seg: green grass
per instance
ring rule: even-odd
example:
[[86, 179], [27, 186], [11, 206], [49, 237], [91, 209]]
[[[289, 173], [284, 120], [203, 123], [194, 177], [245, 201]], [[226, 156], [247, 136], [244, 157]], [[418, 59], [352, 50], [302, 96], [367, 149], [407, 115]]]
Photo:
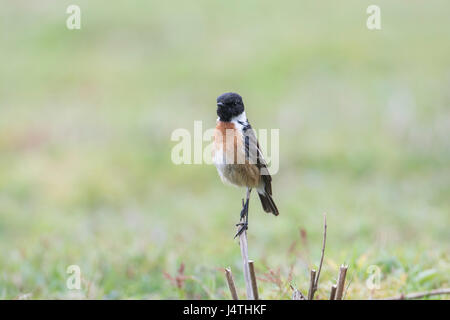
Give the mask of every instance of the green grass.
[[[213, 165], [174, 165], [170, 160], [172, 131], [177, 128], [193, 129], [193, 120], [202, 120], [204, 128], [215, 126], [215, 98], [226, 90], [242, 93], [253, 128], [280, 128], [280, 170], [273, 178], [274, 198], [281, 212], [278, 218], [264, 214], [255, 196], [250, 203], [249, 251], [256, 264], [262, 298], [290, 298], [290, 282], [306, 293], [308, 285], [308, 267], [317, 266], [320, 256], [323, 211], [328, 216], [328, 244], [317, 298], [326, 298], [342, 262], [350, 265], [348, 299], [382, 298], [403, 293], [450, 286], [450, 124], [450, 26], [447, 18], [450, 7], [446, 1], [420, 2], [378, 1], [382, 15], [382, 31], [369, 31], [365, 26], [367, 1], [326, 2], [308, 1], [239, 1], [216, 2], [204, 0], [197, 4], [130, 1], [123, 3], [77, 1], [82, 11], [82, 30], [70, 31], [65, 28], [66, 10], [71, 1], [3, 2], [0, 14], [0, 256], [0, 299], [12, 299], [31, 293], [32, 299], [53, 298], [126, 299], [229, 298], [222, 267], [231, 266], [242, 297], [244, 291], [238, 242], [232, 240], [244, 190], [222, 186]], [[73, 264], [80, 265], [83, 279], [81, 292], [66, 289], [66, 268]], [[371, 291], [365, 286], [370, 264], [382, 268], [381, 289]], [[183, 263], [186, 279], [180, 289], [169, 278], [175, 276]], [[300, 237], [299, 229], [306, 230], [306, 241]], [[272, 274], [273, 281], [262, 281]]]

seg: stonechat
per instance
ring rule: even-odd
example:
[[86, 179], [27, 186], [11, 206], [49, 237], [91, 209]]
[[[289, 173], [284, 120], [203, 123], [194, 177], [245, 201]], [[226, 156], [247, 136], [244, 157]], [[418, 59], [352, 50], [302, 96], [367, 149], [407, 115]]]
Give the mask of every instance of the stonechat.
[[254, 188], [257, 190], [264, 212], [269, 212], [277, 216], [279, 212], [272, 198], [271, 176], [269, 172], [255, 134], [247, 119], [242, 98], [239, 94], [230, 92], [220, 95], [217, 99], [217, 112], [218, 118], [214, 138], [212, 157], [214, 163], [223, 182], [225, 183], [247, 188], [247, 197], [241, 212], [241, 227], [236, 235], [237, 236], [248, 228], [248, 209], [251, 190]]

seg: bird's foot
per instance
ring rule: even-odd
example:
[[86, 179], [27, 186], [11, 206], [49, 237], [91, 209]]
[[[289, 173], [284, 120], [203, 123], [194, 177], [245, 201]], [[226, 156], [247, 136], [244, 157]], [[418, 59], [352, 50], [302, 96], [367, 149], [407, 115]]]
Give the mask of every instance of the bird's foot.
[[241, 235], [244, 231], [248, 230], [248, 223], [246, 222], [242, 222], [237, 224], [236, 225], [236, 226], [240, 226], [239, 230], [238, 231], [234, 237], [235, 238]]

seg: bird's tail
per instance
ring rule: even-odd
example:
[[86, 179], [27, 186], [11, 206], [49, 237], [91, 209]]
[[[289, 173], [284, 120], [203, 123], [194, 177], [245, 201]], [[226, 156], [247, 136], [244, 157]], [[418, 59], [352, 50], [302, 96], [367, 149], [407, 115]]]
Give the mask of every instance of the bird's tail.
[[265, 212], [271, 213], [275, 215], [276, 216], [280, 215], [279, 214], [277, 207], [274, 202], [271, 195], [267, 193], [263, 190], [257, 190], [258, 192], [259, 197], [261, 201], [262, 206]]

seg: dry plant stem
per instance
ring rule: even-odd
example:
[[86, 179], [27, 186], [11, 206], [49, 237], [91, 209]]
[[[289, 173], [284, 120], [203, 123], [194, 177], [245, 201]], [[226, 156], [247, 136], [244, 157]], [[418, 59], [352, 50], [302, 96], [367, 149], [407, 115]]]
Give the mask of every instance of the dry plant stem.
[[314, 299], [314, 295], [317, 290], [321, 272], [324, 256], [326, 244], [327, 224], [326, 218], [326, 214], [324, 212], [324, 225], [323, 238], [321, 255], [319, 267], [317, 274], [317, 276], [315, 275], [313, 279], [311, 271], [311, 280], [312, 288], [310, 285], [310, 290], [308, 294], [309, 299], [312, 300]]
[[254, 296], [254, 300], [258, 300], [259, 298], [257, 284], [255, 271], [254, 266], [254, 262], [251, 260], [249, 260], [249, 268], [251, 281], [252, 287], [252, 291]]
[[230, 268], [225, 268], [225, 272], [228, 285], [233, 300], [238, 300], [237, 290], [236, 289], [234, 281], [231, 270]]
[[348, 267], [344, 265], [341, 265], [340, 270], [337, 286], [335, 299], [338, 300], [342, 300], [345, 284], [345, 279]]
[[450, 288], [446, 288], [442, 289], [438, 289], [426, 292], [411, 293], [411, 294], [397, 296], [395, 297], [388, 298], [385, 300], [396, 300], [413, 299], [417, 299], [430, 296], [441, 295], [450, 294]]
[[243, 262], [243, 268], [244, 278], [246, 286], [247, 298], [248, 300], [252, 300], [254, 299], [251, 282], [249, 267], [248, 262], [249, 261], [248, 256], [247, 235], [246, 231], [244, 231], [240, 234], [239, 238], [240, 242], [241, 254]]
[[337, 285], [332, 285], [330, 295], [330, 300], [335, 300], [336, 293], [337, 287]]
[[[249, 300], [254, 300], [254, 298], [251, 281], [249, 266], [248, 250], [247, 239], [247, 233], [245, 229], [239, 236], [240, 246], [242, 259], [243, 261], [243, 268], [244, 278], [246, 286], [247, 298]], [[246, 201], [249, 199], [250, 195], [250, 191], [248, 188], [247, 191]], [[245, 218], [244, 217], [241, 221], [241, 222], [245, 222]]]
[[308, 294], [308, 300], [313, 300], [314, 296], [314, 290], [316, 278], [316, 270], [312, 269], [314, 270], [311, 270], [310, 284]]
[[326, 244], [326, 240], [327, 228], [326, 214], [324, 214], [324, 226], [323, 239], [321, 257], [319, 267], [316, 280], [315, 281], [315, 285], [314, 289], [317, 290], [318, 283], [320, 276], [321, 271], [323, 263], [325, 248]]

